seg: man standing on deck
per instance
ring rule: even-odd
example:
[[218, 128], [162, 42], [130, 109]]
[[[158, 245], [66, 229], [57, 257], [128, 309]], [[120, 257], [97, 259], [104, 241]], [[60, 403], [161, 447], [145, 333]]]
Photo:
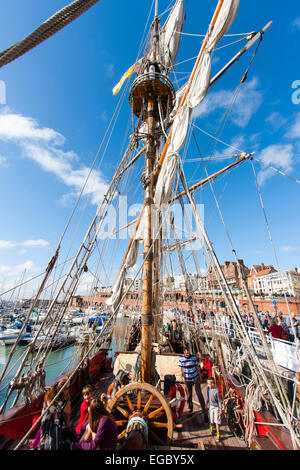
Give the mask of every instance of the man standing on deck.
[[193, 385], [195, 385], [195, 390], [204, 415], [205, 422], [208, 422], [208, 416], [206, 411], [205, 402], [201, 389], [201, 379], [198, 362], [195, 356], [191, 354], [188, 344], [184, 348], [184, 355], [180, 357], [179, 362], [179, 366], [181, 367], [182, 377], [185, 384], [187, 388], [187, 400], [189, 407], [190, 414], [193, 410], [193, 403], [192, 399]]

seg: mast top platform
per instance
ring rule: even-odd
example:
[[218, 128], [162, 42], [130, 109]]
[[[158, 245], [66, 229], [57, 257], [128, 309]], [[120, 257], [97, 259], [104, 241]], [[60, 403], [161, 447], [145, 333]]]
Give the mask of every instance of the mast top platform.
[[[144, 121], [147, 117], [147, 103], [150, 98], [157, 102], [161, 107], [162, 119], [166, 118], [168, 114], [173, 108], [175, 100], [175, 91], [171, 82], [167, 76], [161, 73], [154, 71], [149, 71], [138, 76], [133, 83], [129, 95], [129, 102], [134, 114], [139, 118], [140, 118]], [[158, 107], [156, 107], [157, 118], [159, 117], [158, 112]]]

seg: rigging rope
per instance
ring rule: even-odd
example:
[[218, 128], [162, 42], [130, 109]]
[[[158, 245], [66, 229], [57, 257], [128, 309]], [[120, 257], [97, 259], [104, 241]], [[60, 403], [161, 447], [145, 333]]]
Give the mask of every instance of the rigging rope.
[[254, 158], [255, 160], [263, 165], [263, 167], [267, 167], [270, 168], [275, 171], [286, 177], [299, 184], [300, 184], [300, 181], [289, 175], [285, 173], [281, 170], [277, 169], [270, 165], [266, 164], [264, 163], [266, 162], [262, 162], [262, 160], [255, 158]]
[[0, 53], [0, 68], [16, 59], [29, 51], [62, 29], [97, 3], [100, 1], [98, 0], [76, 0], [56, 13], [43, 23], [30, 34], [26, 37]]

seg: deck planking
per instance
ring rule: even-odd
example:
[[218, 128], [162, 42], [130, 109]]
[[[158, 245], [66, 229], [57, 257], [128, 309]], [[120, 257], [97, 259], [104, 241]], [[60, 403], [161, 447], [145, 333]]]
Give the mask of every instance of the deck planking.
[[[193, 390], [194, 411], [192, 415], [188, 411], [188, 406], [186, 401], [183, 413], [175, 428], [173, 440], [176, 445], [183, 447], [192, 447], [205, 450], [248, 450], [248, 447], [244, 441], [235, 437], [226, 423], [223, 414], [222, 416], [220, 430], [220, 443], [216, 442], [216, 433], [212, 436], [209, 429], [209, 423], [205, 423], [201, 407], [194, 404], [199, 402], [194, 389]], [[207, 383], [202, 383], [201, 387], [204, 399], [206, 395]]]

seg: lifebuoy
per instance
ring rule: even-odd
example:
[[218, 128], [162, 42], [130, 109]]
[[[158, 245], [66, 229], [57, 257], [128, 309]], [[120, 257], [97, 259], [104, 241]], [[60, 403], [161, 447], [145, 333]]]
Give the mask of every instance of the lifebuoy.
[[[107, 398], [109, 401], [112, 397], [111, 396], [112, 391], [114, 387], [114, 381], [113, 381], [108, 388], [107, 393]], [[119, 384], [118, 386], [118, 390], [120, 390], [121, 386]]]
[[[183, 411], [185, 402], [185, 393], [183, 388], [181, 384], [177, 383], [173, 384], [169, 391], [168, 396], [176, 398], [176, 391], [178, 390], [180, 394], [180, 396], [179, 400], [172, 401], [169, 403], [171, 407], [172, 411], [173, 419], [176, 422], [181, 415]], [[178, 404], [179, 401], [179, 405], [178, 409], [176, 408]]]

